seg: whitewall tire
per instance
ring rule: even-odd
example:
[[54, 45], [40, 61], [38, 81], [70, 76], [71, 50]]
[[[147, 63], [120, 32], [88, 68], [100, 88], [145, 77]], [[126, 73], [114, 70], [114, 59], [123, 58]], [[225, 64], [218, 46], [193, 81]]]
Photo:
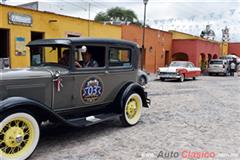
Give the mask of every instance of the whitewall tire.
[[24, 160], [28, 158], [34, 151], [38, 143], [40, 135], [40, 131], [38, 123], [35, 118], [31, 115], [27, 113], [21, 112], [16, 112], [18, 113], [13, 113], [9, 115], [4, 118], [0, 119], [0, 157], [2, 157], [2, 159], [0, 158], [2, 160]]
[[122, 110], [121, 121], [124, 126], [132, 126], [137, 124], [140, 119], [142, 110], [142, 100], [140, 95], [136, 93], [132, 93], [125, 99], [127, 99], [124, 103], [123, 109]]

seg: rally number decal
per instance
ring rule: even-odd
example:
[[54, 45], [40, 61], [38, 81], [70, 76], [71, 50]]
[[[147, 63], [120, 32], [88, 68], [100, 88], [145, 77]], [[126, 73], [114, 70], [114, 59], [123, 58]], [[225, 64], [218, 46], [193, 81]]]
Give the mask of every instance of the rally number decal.
[[103, 91], [103, 87], [102, 83], [99, 79], [95, 78], [91, 78], [89, 79], [83, 83], [81, 94], [83, 101], [87, 103], [91, 103], [97, 101], [102, 95]]

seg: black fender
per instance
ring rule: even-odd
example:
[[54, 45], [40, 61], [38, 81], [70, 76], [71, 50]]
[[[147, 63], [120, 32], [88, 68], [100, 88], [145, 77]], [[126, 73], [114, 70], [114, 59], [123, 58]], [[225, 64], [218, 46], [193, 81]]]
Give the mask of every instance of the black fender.
[[30, 113], [40, 122], [44, 121], [49, 120], [53, 122], [59, 122], [64, 123], [68, 125], [70, 125], [67, 121], [57, 114], [52, 111], [49, 107], [37, 101], [22, 97], [11, 97], [4, 100], [0, 101], [0, 117], [6, 113], [16, 111], [25, 111]]
[[139, 84], [135, 82], [130, 82], [126, 84], [121, 88], [121, 89], [118, 94], [114, 104], [116, 105], [116, 104], [120, 106], [117, 106], [122, 108], [118, 108], [117, 112], [120, 112], [121, 111], [124, 104], [123, 104], [125, 100], [126, 99], [128, 94], [131, 92], [135, 92], [139, 94], [142, 99], [143, 105], [143, 107], [149, 108], [150, 103], [150, 99], [148, 99], [147, 94], [147, 92], [145, 92], [143, 87]]

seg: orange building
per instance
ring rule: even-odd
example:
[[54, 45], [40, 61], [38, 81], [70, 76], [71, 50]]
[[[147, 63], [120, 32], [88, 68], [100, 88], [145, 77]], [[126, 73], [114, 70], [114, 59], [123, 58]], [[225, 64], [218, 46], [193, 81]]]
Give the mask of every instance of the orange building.
[[[151, 73], [155, 73], [157, 71], [158, 67], [161, 67], [166, 65], [170, 63], [171, 59], [172, 49], [172, 33], [167, 32], [150, 28], [146, 28], [145, 37], [145, 47], [144, 64], [144, 69], [149, 72]], [[143, 31], [141, 27], [134, 25], [122, 25], [122, 39], [133, 41], [139, 44], [140, 48], [142, 45], [142, 36]]]

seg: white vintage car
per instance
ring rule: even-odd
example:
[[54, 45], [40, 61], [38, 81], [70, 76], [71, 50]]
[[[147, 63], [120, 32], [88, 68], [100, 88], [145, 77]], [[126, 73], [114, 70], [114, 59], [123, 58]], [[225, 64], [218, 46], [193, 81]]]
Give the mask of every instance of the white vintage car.
[[160, 67], [157, 74], [158, 78], [162, 81], [165, 81], [165, 79], [177, 79], [181, 82], [188, 78], [192, 78], [194, 81], [198, 75], [199, 77], [201, 73], [201, 69], [199, 67], [195, 67], [193, 63], [192, 62], [184, 61], [172, 61], [169, 67]]

